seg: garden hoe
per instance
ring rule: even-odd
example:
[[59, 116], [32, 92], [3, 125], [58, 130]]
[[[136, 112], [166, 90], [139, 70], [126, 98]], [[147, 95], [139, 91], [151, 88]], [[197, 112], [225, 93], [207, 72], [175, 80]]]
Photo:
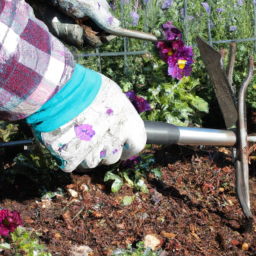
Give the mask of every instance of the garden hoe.
[[155, 122], [145, 121], [145, 125], [147, 133], [147, 144], [164, 144], [195, 145], [227, 146], [233, 147], [233, 155], [235, 160], [236, 182], [236, 190], [238, 199], [245, 215], [249, 219], [252, 215], [250, 209], [249, 187], [248, 150], [248, 141], [254, 141], [254, 137], [247, 136], [247, 129], [245, 100], [247, 88], [252, 78], [253, 72], [253, 61], [251, 56], [249, 59], [249, 73], [242, 85], [239, 92], [238, 103], [238, 108], [231, 85], [231, 77], [233, 72], [234, 58], [234, 47], [236, 46], [231, 44], [231, 52], [229, 61], [228, 76], [226, 74], [221, 54], [199, 37], [197, 37], [197, 42], [201, 56], [211, 80], [225, 123], [227, 130], [208, 129], [189, 127], [182, 127], [160, 122]]

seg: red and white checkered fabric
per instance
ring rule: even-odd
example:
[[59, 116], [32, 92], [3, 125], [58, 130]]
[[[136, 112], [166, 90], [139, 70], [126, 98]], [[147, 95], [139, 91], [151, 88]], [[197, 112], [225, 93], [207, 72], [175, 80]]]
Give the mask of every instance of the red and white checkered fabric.
[[0, 0], [0, 120], [15, 120], [24, 118], [34, 113], [66, 84], [73, 74], [75, 67], [75, 62], [73, 56], [65, 46], [49, 32], [45, 24], [39, 20], [35, 18], [32, 8], [22, 0]]

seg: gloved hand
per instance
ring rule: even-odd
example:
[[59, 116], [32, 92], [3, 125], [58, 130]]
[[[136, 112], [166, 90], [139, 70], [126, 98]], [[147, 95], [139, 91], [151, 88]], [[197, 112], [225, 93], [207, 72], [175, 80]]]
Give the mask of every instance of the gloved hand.
[[100, 164], [107, 165], [115, 163], [120, 159], [128, 159], [141, 151], [144, 147], [146, 143], [146, 134], [143, 121], [133, 106], [117, 84], [108, 78], [102, 75], [102, 82], [101, 87], [97, 95], [92, 104], [76, 117], [58, 129], [51, 132], [40, 133], [44, 144], [49, 149], [52, 154], [62, 161], [62, 171], [71, 172], [80, 164], [85, 168], [93, 168]]
[[157, 42], [157, 39], [154, 35], [137, 31], [121, 28], [119, 20], [112, 16], [108, 2], [105, 0], [85, 0], [87, 1], [79, 0], [49, 0], [50, 3], [57, 7], [60, 11], [48, 5], [35, 2], [32, 5], [35, 11], [36, 16], [43, 21], [48, 27], [52, 34], [72, 45], [79, 47], [83, 46], [87, 43], [93, 46], [98, 46], [112, 39], [116, 36], [122, 36], [135, 38]]

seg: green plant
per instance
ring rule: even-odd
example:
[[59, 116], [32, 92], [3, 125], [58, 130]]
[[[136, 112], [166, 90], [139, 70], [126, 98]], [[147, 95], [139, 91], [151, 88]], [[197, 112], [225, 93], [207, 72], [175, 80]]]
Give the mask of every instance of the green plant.
[[33, 230], [31, 231], [26, 230], [24, 227], [18, 226], [12, 234], [11, 232], [11, 239], [7, 242], [0, 244], [0, 248], [5, 249], [12, 249], [13, 252], [14, 250], [14, 256], [24, 255], [25, 251], [25, 255], [32, 256], [36, 255], [39, 256], [51, 256], [51, 253], [46, 252], [47, 250], [46, 246], [42, 244], [39, 244], [39, 239], [37, 238], [41, 235], [39, 233]]
[[119, 163], [115, 165], [109, 170], [105, 173], [104, 182], [108, 182], [111, 181], [111, 191], [114, 193], [120, 190], [125, 181], [129, 186], [136, 188], [134, 189], [147, 193], [148, 191], [147, 187], [144, 181], [149, 173], [150, 167], [154, 162], [153, 154], [141, 154], [141, 155]]
[[18, 130], [18, 126], [20, 125], [11, 123], [4, 121], [0, 121], [0, 141], [3, 142], [9, 142], [14, 136], [17, 132]]

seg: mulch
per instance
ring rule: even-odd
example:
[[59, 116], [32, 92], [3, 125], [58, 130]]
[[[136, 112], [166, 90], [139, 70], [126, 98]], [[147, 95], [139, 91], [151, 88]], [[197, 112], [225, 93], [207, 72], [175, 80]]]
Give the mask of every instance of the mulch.
[[[105, 171], [101, 168], [89, 173], [83, 174], [79, 173], [65, 174], [67, 177], [63, 181], [53, 182], [52, 190], [58, 186], [62, 187], [64, 194], [55, 197], [50, 200], [42, 200], [38, 191], [39, 184], [22, 175], [15, 179], [15, 183], [0, 182], [0, 207], [16, 210], [20, 212], [24, 227], [35, 230], [41, 233], [40, 242], [47, 246], [52, 255], [72, 255], [70, 248], [74, 245], [88, 245], [93, 251], [92, 255], [109, 255], [117, 248], [126, 248], [130, 243], [134, 248], [137, 242], [143, 241], [146, 235], [153, 234], [162, 240], [161, 249], [165, 251], [167, 255], [256, 255], [256, 232], [254, 220], [247, 220], [243, 214], [236, 197], [235, 188], [235, 171], [231, 159], [231, 152], [229, 148], [179, 146], [175, 145], [161, 148], [154, 147], [149, 151], [157, 159], [151, 168], [160, 168], [162, 178], [157, 178], [151, 171], [145, 181], [149, 190], [147, 194], [137, 191], [125, 183], [120, 191], [116, 193], [110, 193], [110, 184], [103, 182]], [[256, 170], [254, 162], [250, 166], [250, 179], [251, 209], [254, 216], [256, 212]], [[122, 201], [125, 196], [134, 196], [134, 201], [129, 205], [123, 205]], [[12, 255], [7, 250], [2, 252], [2, 255]]]

